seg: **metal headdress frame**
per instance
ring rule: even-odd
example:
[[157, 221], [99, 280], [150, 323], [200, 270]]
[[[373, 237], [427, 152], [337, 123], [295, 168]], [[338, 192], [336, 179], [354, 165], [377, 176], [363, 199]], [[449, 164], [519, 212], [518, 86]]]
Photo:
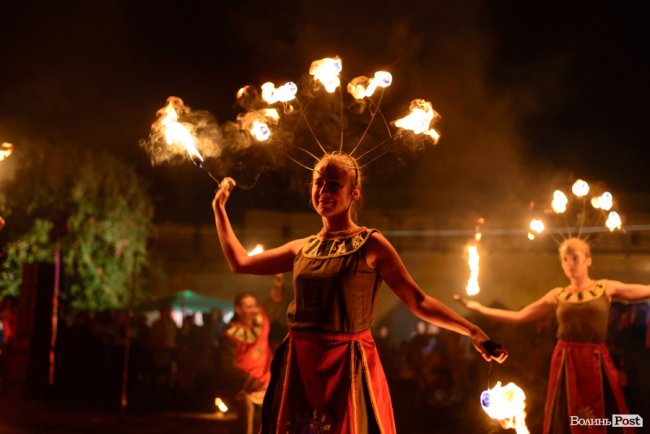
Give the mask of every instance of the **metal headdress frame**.
[[[554, 216], [556, 220], [561, 219], [564, 225], [547, 231], [541, 219], [533, 219], [530, 224], [528, 236], [531, 240], [536, 238], [536, 234], [546, 232], [555, 243], [559, 246], [566, 240], [570, 238], [577, 238], [587, 242], [593, 239], [596, 235], [617, 230], [622, 230], [621, 218], [616, 210], [616, 206], [612, 194], [599, 185], [594, 188], [602, 193], [595, 194], [587, 182], [578, 178], [573, 184], [569, 196], [559, 189], [554, 191], [550, 206], [543, 209], [544, 216]], [[531, 203], [531, 209], [535, 208], [534, 203]]]

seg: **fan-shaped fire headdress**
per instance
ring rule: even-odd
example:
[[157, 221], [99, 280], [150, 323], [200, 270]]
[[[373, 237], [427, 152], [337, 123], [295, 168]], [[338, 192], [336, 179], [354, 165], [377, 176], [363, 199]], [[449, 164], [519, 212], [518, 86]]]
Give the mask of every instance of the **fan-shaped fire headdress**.
[[[620, 215], [614, 210], [615, 204], [613, 196], [610, 192], [598, 187], [591, 187], [585, 180], [577, 179], [571, 187], [571, 194], [567, 196], [561, 189], [554, 190], [550, 206], [544, 206], [541, 211], [536, 211], [533, 203], [530, 208], [538, 214], [544, 214], [544, 216], [539, 215], [532, 219], [529, 224], [528, 238], [532, 240], [542, 233], [547, 232], [552, 236], [557, 233], [561, 238], [552, 237], [560, 244], [563, 239], [575, 237], [587, 240], [594, 234], [609, 231], [621, 230], [622, 224]], [[554, 229], [547, 230], [545, 221], [559, 220], [563, 222]]]
[[[341, 87], [342, 60], [338, 57], [315, 60], [309, 70], [310, 77], [301, 87], [291, 81], [279, 86], [267, 81], [258, 88], [251, 85], [242, 87], [237, 93], [237, 103], [247, 111], [238, 115], [235, 123], [228, 126], [230, 132], [236, 127], [238, 135], [229, 134], [243, 147], [254, 145], [274, 146], [289, 143], [287, 155], [294, 162], [307, 169], [313, 169], [289, 153], [294, 149], [318, 161], [324, 156], [334, 152], [348, 155], [357, 170], [388, 152], [387, 144], [410, 135], [425, 137], [435, 144], [441, 136], [433, 126], [439, 118], [431, 103], [422, 99], [416, 99], [411, 102], [408, 115], [389, 123], [379, 109], [384, 91], [392, 82], [392, 75], [385, 71], [377, 71], [372, 77], [360, 76], [348, 82], [345, 95]], [[159, 110], [148, 141], [140, 143], [149, 153], [154, 164], [169, 159], [173, 156], [186, 153], [197, 166], [204, 168], [204, 152], [215, 156], [224, 144], [219, 142], [227, 134], [212, 127], [196, 112], [191, 111], [179, 97], [169, 97], [167, 106]], [[318, 148], [311, 151], [300, 143], [306, 139], [300, 135], [298, 125], [304, 125], [303, 132]], [[364, 145], [373, 125], [381, 131], [382, 138], [373, 137], [373, 145]], [[338, 101], [325, 96], [339, 91]], [[355, 116], [362, 118], [357, 122], [350, 122], [347, 116]], [[377, 117], [382, 121], [384, 127], [374, 125]], [[337, 104], [338, 116], [333, 115]], [[339, 136], [334, 139], [333, 131]]]

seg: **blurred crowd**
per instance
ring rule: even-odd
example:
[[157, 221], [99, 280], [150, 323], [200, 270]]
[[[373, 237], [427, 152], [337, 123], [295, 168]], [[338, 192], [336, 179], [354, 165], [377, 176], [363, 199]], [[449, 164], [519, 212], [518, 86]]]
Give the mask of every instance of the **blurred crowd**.
[[[419, 321], [408, 339], [394, 340], [389, 327], [380, 323], [373, 332], [393, 397], [396, 418], [405, 420], [424, 410], [442, 410], [450, 416], [467, 419], [466, 408], [476, 406], [480, 392], [497, 381], [517, 383], [527, 393], [528, 423], [532, 431], [541, 424], [549, 360], [555, 341], [555, 320], [551, 315], [546, 321], [517, 328], [495, 325], [480, 317], [471, 318], [510, 350], [510, 360], [502, 365], [485, 365], [471, 346], [471, 340]], [[144, 313], [135, 313], [130, 322], [130, 348], [128, 368], [128, 407], [153, 410], [214, 411], [214, 397], [228, 395], [222, 390], [220, 342], [227, 325], [222, 311], [185, 315], [180, 327], [173, 321], [170, 309], [162, 307], [157, 318], [149, 323]], [[55, 360], [55, 379], [53, 391], [56, 397], [118, 407], [124, 370], [124, 352], [127, 335], [128, 314], [124, 312], [106, 311], [94, 314], [79, 312], [59, 320]], [[644, 372], [650, 364], [650, 307], [645, 303], [629, 305], [613, 303], [609, 326], [610, 350], [619, 370], [630, 411], [648, 415], [650, 379]], [[0, 362], [4, 359], [16, 321], [14, 305], [9, 298], [0, 304]], [[287, 330], [281, 318], [271, 324], [270, 338], [272, 349], [279, 345]]]

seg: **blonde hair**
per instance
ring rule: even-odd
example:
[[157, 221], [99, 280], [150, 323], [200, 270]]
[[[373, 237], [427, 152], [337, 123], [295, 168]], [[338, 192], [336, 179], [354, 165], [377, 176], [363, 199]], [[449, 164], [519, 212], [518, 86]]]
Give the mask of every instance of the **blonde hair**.
[[580, 250], [584, 253], [586, 257], [591, 257], [591, 253], [589, 244], [585, 240], [575, 237], [570, 237], [572, 238], [565, 239], [560, 245], [558, 249], [559, 254], [561, 255], [563, 251], [572, 246]]
[[361, 170], [356, 159], [348, 154], [347, 153], [335, 151], [324, 155], [316, 164], [314, 170], [315, 168], [330, 162], [335, 163], [340, 167], [349, 171], [349, 173], [353, 175], [353, 188], [357, 187], [361, 190], [362, 178]]

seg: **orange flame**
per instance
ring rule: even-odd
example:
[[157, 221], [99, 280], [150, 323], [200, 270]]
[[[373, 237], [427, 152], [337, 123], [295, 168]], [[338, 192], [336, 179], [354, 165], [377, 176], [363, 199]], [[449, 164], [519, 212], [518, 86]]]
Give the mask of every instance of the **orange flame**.
[[182, 110], [182, 100], [177, 98], [169, 97], [167, 106], [159, 111], [159, 115], [164, 115], [161, 122], [166, 141], [170, 146], [179, 145], [183, 147], [188, 153], [192, 159], [197, 158], [202, 162], [205, 160], [196, 148], [194, 139], [192, 134], [187, 126], [178, 122], [178, 114], [175, 107], [175, 102]]
[[552, 204], [551, 205], [554, 212], [558, 214], [564, 213], [567, 209], [568, 199], [563, 192], [559, 190], [555, 190], [553, 196]]
[[264, 250], [264, 246], [261, 244], [256, 244], [254, 248], [246, 254], [248, 254], [248, 256], [253, 256], [262, 253]]
[[294, 99], [296, 95], [298, 89], [295, 83], [291, 82], [288, 82], [278, 88], [276, 88], [274, 84], [270, 82], [266, 82], [261, 86], [262, 92], [262, 99], [268, 103], [273, 104], [277, 102], [288, 102]]
[[529, 224], [529, 228], [528, 237], [530, 240], [534, 240], [537, 236], [535, 234], [539, 235], [540, 234], [544, 231], [545, 227], [544, 222], [540, 219], [532, 219]]
[[490, 417], [499, 421], [503, 428], [509, 429], [514, 428], [517, 434], [530, 434], [525, 422], [526, 414], [525, 409], [526, 405], [525, 401], [526, 397], [522, 389], [514, 383], [509, 383], [505, 386], [501, 386], [501, 382], [499, 380], [494, 387], [485, 391], [481, 395], [481, 404], [483, 409]]
[[12, 154], [13, 150], [13, 146], [11, 143], [5, 142], [0, 146], [0, 161], [2, 161], [9, 157]]
[[608, 215], [608, 217], [605, 224], [611, 232], [617, 229], [621, 230], [622, 226], [622, 221], [620, 216], [617, 212], [613, 211], [611, 211]]
[[356, 77], [348, 84], [347, 89], [350, 94], [356, 99], [361, 99], [372, 96], [377, 88], [386, 88], [392, 84], [392, 76], [389, 72], [383, 71], [377, 71], [372, 79], [364, 76]]
[[601, 209], [605, 211], [609, 211], [613, 205], [613, 195], [609, 192], [605, 192], [600, 196], [596, 196], [592, 197], [591, 202], [592, 206], [597, 209]]
[[279, 115], [277, 109], [262, 109], [237, 116], [242, 129], [249, 132], [257, 141], [267, 141], [271, 135], [271, 131], [269, 127], [269, 123], [273, 124], [277, 124], [279, 120]]
[[312, 62], [309, 73], [311, 75], [323, 85], [328, 93], [333, 93], [340, 85], [340, 81], [339, 74], [342, 70], [342, 60], [337, 56], [333, 58], [325, 58]]
[[417, 99], [412, 101], [409, 108], [410, 112], [407, 116], [399, 119], [394, 122], [396, 126], [403, 129], [412, 131], [416, 134], [424, 134], [430, 136], [436, 144], [441, 136], [435, 129], [431, 128], [432, 122], [439, 118], [438, 114], [432, 107], [431, 103], [422, 99]]
[[576, 197], [582, 197], [588, 194], [589, 192], [589, 184], [585, 181], [581, 179], [579, 179], [575, 181], [575, 182], [572, 186], [572, 191]]
[[[470, 269], [470, 276], [466, 287], [466, 291], [467, 295], [472, 296], [478, 294], [480, 291], [479, 282], [478, 284], [479, 268], [480, 256], [478, 251], [478, 247], [476, 243], [471, 243], [467, 246], [468, 260], [468, 265]], [[478, 233], [476, 237], [480, 239], [480, 233]]]
[[229, 410], [229, 409], [225, 403], [220, 397], [216, 397], [214, 401], [215, 405], [220, 412], [225, 413]]

